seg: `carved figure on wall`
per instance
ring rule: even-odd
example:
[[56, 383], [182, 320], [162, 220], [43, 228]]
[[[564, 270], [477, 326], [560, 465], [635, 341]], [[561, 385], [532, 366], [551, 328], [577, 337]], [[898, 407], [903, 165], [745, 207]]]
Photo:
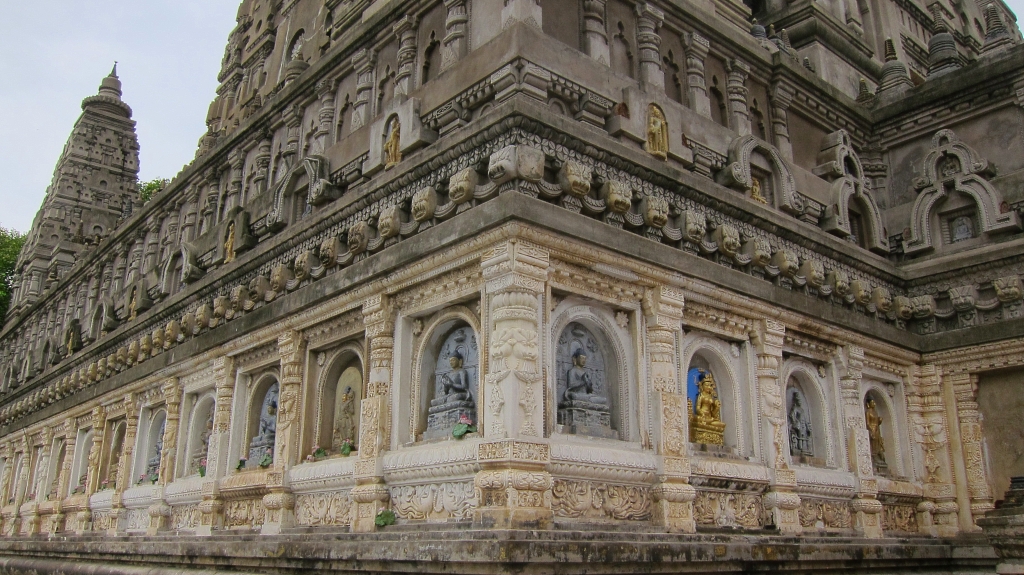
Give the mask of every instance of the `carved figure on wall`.
[[166, 425], [166, 420], [164, 420], [161, 425], [154, 442], [153, 447], [150, 452], [150, 456], [147, 460], [146, 467], [145, 480], [150, 481], [159, 476], [161, 459], [162, 454], [164, 430]]
[[263, 457], [269, 453], [272, 458], [275, 443], [278, 408], [279, 384], [274, 382], [268, 389], [263, 400], [259, 416], [258, 434], [250, 440], [247, 467], [256, 467]]
[[476, 423], [476, 407], [474, 398], [476, 394], [478, 362], [478, 353], [475, 335], [469, 327], [460, 327], [450, 332], [440, 348], [434, 372], [434, 393], [429, 405], [427, 422], [424, 438], [430, 439], [450, 435], [454, 426], [464, 417]]
[[235, 224], [232, 220], [228, 225], [226, 237], [224, 245], [224, 264], [229, 263], [235, 259]]
[[795, 388], [791, 388], [789, 399], [788, 419], [790, 442], [790, 452], [792, 456], [797, 457], [801, 456], [814, 457], [812, 439], [812, 426], [809, 415], [806, 409], [803, 394]]
[[698, 390], [696, 401], [692, 403], [690, 411], [690, 430], [691, 442], [724, 446], [724, 431], [727, 425], [722, 421], [721, 412], [721, 401], [718, 395], [716, 383], [712, 372], [703, 372], [697, 384]]
[[355, 393], [351, 385], [346, 387], [341, 397], [335, 420], [335, 424], [332, 437], [332, 445], [335, 449], [339, 449], [344, 441], [351, 440], [356, 437], [355, 399]]
[[397, 164], [401, 161], [402, 157], [400, 149], [400, 132], [401, 128], [399, 119], [396, 116], [391, 122], [388, 131], [388, 135], [385, 141], [383, 150], [385, 161], [385, 169], [389, 169]]
[[667, 121], [663, 112], [659, 106], [653, 103], [648, 106], [645, 151], [658, 158], [663, 160], [667, 159], [669, 147], [669, 139]]
[[881, 429], [883, 421], [877, 410], [875, 401], [870, 399], [866, 402], [865, 411], [865, 419], [869, 436], [871, 456], [876, 472], [882, 473], [887, 471], [887, 466], [885, 450]]
[[951, 242], [954, 243], [972, 239], [974, 236], [973, 224], [969, 216], [961, 216], [954, 218], [951, 227]]
[[751, 199], [765, 205], [768, 205], [768, 199], [763, 195], [761, 179], [756, 177], [752, 177], [751, 182]]
[[129, 304], [129, 320], [131, 321], [135, 320], [137, 316], [138, 300], [138, 290], [137, 286], [132, 288], [132, 293]]
[[560, 337], [557, 357], [559, 373], [564, 375], [558, 385], [558, 402], [557, 421], [567, 433], [617, 438], [617, 434], [612, 425], [611, 410], [606, 379], [608, 366], [600, 342], [586, 326], [574, 321], [567, 326]]
[[202, 461], [207, 458], [209, 444], [209, 440], [213, 430], [213, 411], [212, 408], [205, 424], [204, 430], [200, 435], [199, 440], [192, 454], [191, 469], [198, 474], [200, 466], [203, 466]]

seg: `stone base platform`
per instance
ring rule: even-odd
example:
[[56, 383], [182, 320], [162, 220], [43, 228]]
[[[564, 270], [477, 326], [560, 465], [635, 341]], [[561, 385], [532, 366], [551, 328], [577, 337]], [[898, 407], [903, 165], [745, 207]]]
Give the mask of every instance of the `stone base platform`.
[[639, 530], [610, 530], [605, 526], [574, 525], [572, 530], [526, 531], [477, 530], [468, 525], [429, 526], [421, 525], [396, 525], [372, 534], [297, 530], [281, 536], [217, 535], [210, 538], [166, 537], [112, 537], [100, 536], [6, 539], [0, 542], [0, 574], [59, 573], [65, 575], [134, 575], [344, 573], [497, 574], [518, 573], [599, 574], [654, 573], [840, 573], [995, 574], [998, 558], [983, 536], [967, 536], [952, 540], [917, 538], [878, 540], [836, 537], [787, 537], [767, 534], [705, 533], [694, 535], [675, 535]]

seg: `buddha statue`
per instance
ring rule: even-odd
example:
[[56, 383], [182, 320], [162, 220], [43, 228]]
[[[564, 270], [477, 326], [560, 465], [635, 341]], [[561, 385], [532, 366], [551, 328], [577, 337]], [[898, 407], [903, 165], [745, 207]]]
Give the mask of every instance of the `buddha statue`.
[[645, 150], [652, 155], [663, 160], [667, 159], [669, 144], [669, 139], [667, 122], [663, 112], [657, 105], [651, 104], [648, 109], [648, 115], [647, 120]]
[[559, 407], [569, 407], [580, 404], [591, 404], [605, 409], [608, 399], [595, 393], [595, 388], [590, 372], [586, 369], [587, 357], [582, 348], [578, 348], [572, 355], [573, 366], [566, 373], [566, 389]]
[[721, 402], [718, 396], [716, 383], [713, 376], [710, 372], [704, 372], [698, 382], [698, 392], [696, 400], [692, 407], [690, 418], [690, 436], [692, 442], [724, 446], [724, 432], [726, 425], [721, 418]]
[[232, 220], [228, 225], [226, 237], [224, 244], [224, 263], [231, 263], [235, 258], [235, 224]]
[[866, 403], [865, 408], [865, 420], [868, 431], [871, 455], [873, 464], [877, 473], [884, 473], [888, 469], [883, 438], [881, 432], [881, 426], [883, 421], [877, 410], [876, 404], [873, 399], [869, 399]]
[[335, 424], [332, 437], [332, 445], [335, 450], [340, 449], [343, 442], [347, 440], [352, 441], [356, 434], [355, 403], [355, 393], [351, 386], [346, 386], [341, 398], [337, 413], [335, 419]]
[[396, 117], [391, 124], [388, 135], [384, 143], [384, 147], [385, 169], [389, 169], [399, 163], [402, 158], [400, 147], [400, 122]]
[[458, 349], [451, 351], [448, 359], [449, 371], [435, 373], [435, 397], [430, 401], [426, 437], [431, 438], [449, 434], [454, 425], [465, 417], [474, 422], [476, 421], [475, 402], [472, 393], [472, 376], [464, 365], [465, 356]]
[[279, 390], [276, 383], [267, 392], [261, 410], [257, 434], [249, 443], [248, 467], [255, 467], [266, 453], [273, 453], [276, 435], [276, 422], [278, 410], [278, 402]]
[[604, 385], [601, 379], [604, 370], [595, 370], [587, 366], [588, 358], [585, 347], [576, 347], [571, 356], [571, 366], [565, 371], [564, 390], [559, 400], [557, 418], [559, 424], [564, 426], [563, 431], [571, 433], [612, 438], [619, 437], [612, 427], [610, 405], [607, 397], [603, 392]]
[[795, 457], [804, 456], [813, 457], [811, 424], [800, 394], [797, 393], [792, 396], [792, 403], [788, 413], [788, 417], [791, 455]]

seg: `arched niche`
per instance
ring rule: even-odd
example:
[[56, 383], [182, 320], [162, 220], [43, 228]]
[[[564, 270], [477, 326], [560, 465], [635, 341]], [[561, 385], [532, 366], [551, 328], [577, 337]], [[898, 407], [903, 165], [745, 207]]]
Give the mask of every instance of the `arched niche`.
[[181, 468], [178, 473], [182, 476], [200, 474], [200, 466], [205, 468], [208, 455], [209, 442], [213, 432], [214, 415], [216, 399], [212, 392], [206, 392], [196, 397], [194, 406], [189, 416], [188, 439], [185, 444], [184, 458], [178, 460], [187, 462]]
[[26, 454], [22, 452], [17, 452], [14, 457], [12, 471], [5, 495], [5, 505], [15, 504], [22, 471], [25, 464]]
[[[871, 440], [871, 453], [872, 465], [876, 475], [898, 478], [905, 477], [905, 468], [902, 461], [903, 448], [900, 421], [894, 403], [881, 385], [872, 383], [868, 385], [862, 399], [862, 404], [865, 414], [865, 421]], [[884, 459], [879, 459], [872, 430], [873, 424], [870, 405], [873, 402], [878, 421], [878, 431], [884, 455]]]
[[[701, 372], [713, 375], [720, 404], [720, 419], [726, 425], [723, 437], [725, 451], [743, 457], [754, 455], [755, 447], [749, 436], [753, 424], [743, 416], [749, 412], [742, 407], [748, 404], [748, 395], [745, 384], [749, 372], [745, 364], [746, 359], [740, 344], [730, 344], [714, 337], [698, 334], [687, 334], [683, 342], [682, 364], [685, 368], [686, 392], [689, 408], [686, 420], [688, 438], [692, 437], [690, 430], [690, 414], [694, 412], [698, 397]], [[715, 450], [716, 448], [699, 444], [699, 449]]]
[[273, 186], [273, 206], [266, 219], [266, 226], [273, 231], [277, 231], [309, 214], [312, 207], [333, 199], [337, 196], [337, 190], [331, 184], [328, 176], [330, 168], [328, 160], [320, 156], [313, 155], [303, 158], [299, 164], [292, 168]]
[[466, 308], [454, 308], [440, 315], [426, 328], [417, 353], [413, 404], [418, 408], [413, 421], [416, 438], [426, 440], [443, 438], [451, 435], [453, 427], [461, 421], [470, 421], [479, 428], [479, 363], [478, 326], [475, 316]]
[[259, 466], [261, 460], [268, 454], [273, 460], [276, 441], [276, 432], [279, 396], [279, 382], [275, 373], [268, 373], [257, 378], [249, 399], [246, 430], [245, 455], [247, 459], [246, 468], [255, 468]]
[[102, 470], [100, 472], [100, 482], [99, 489], [117, 489], [118, 471], [123, 451], [127, 425], [124, 419], [120, 419], [110, 424], [110, 437], [108, 449]]
[[143, 431], [140, 435], [141, 449], [137, 449], [136, 468], [137, 472], [133, 478], [135, 484], [149, 484], [154, 482], [159, 476], [162, 461], [164, 433], [166, 425], [166, 410], [162, 407], [146, 411]]
[[563, 328], [555, 342], [555, 386], [556, 430], [562, 433], [619, 439], [620, 416], [619, 393], [620, 381], [616, 355], [609, 338], [600, 326], [585, 318], [576, 318]]
[[88, 479], [89, 464], [88, 457], [93, 444], [94, 430], [91, 428], [79, 430], [76, 442], [76, 452], [72, 467], [72, 473], [68, 483], [68, 495], [72, 495], [85, 492], [87, 477]]
[[[633, 414], [637, 412], [635, 388], [637, 383], [630, 366], [635, 361], [630, 346], [629, 333], [617, 326], [612, 311], [569, 297], [554, 310], [550, 336], [554, 369], [549, 383], [548, 400], [548, 428], [555, 433], [615, 439], [626, 441], [640, 441], [638, 421]], [[577, 423], [576, 414], [568, 414], [566, 395], [571, 380], [578, 386], [584, 373], [590, 376], [593, 391], [589, 395], [605, 398], [608, 410], [608, 426], [602, 423], [600, 413], [594, 423], [587, 422], [592, 418], [584, 414]], [[582, 349], [587, 362], [581, 371], [572, 358], [577, 349]], [[586, 388], [580, 388], [582, 403], [595, 403], [599, 406], [604, 402], [587, 400]]]
[[[795, 181], [789, 168], [777, 148], [748, 134], [735, 138], [729, 146], [727, 165], [716, 176], [716, 181], [720, 184], [749, 194], [756, 200], [755, 187], [759, 187], [765, 203], [796, 216], [802, 215], [806, 207], [796, 188]], [[764, 161], [754, 160], [755, 155], [759, 155]], [[758, 174], [759, 169], [764, 173]]]
[[[932, 139], [932, 147], [923, 162], [923, 176], [913, 182], [919, 194], [912, 208], [909, 237], [904, 240], [904, 252], [910, 256], [931, 251], [940, 247], [958, 243], [991, 234], [1016, 231], [1021, 228], [1018, 214], [1005, 204], [1003, 196], [987, 179], [995, 175], [995, 168], [958, 138], [952, 130], [939, 130]], [[967, 225], [972, 229], [957, 229]]]
[[67, 456], [67, 440], [63, 437], [54, 439], [53, 446], [51, 451], [54, 455], [50, 459], [46, 478], [42, 488], [45, 491], [41, 494], [45, 500], [55, 500], [59, 498], [59, 481], [60, 471], [63, 469], [65, 460]]
[[[787, 452], [792, 463], [822, 467], [835, 467], [838, 461], [835, 422], [829, 407], [832, 401], [822, 384], [821, 378], [812, 364], [803, 360], [793, 359], [785, 363], [781, 373], [782, 379], [785, 383], [784, 404], [788, 448]], [[809, 437], [804, 437], [805, 432], [809, 432]], [[802, 418], [804, 425], [798, 425]], [[797, 407], [797, 399], [801, 403]]]
[[360, 408], [364, 394], [364, 372], [361, 349], [354, 343], [349, 343], [332, 352], [319, 379], [316, 404], [317, 408], [314, 446], [308, 446], [311, 453], [316, 445], [333, 455], [338, 453], [345, 439], [351, 441], [354, 449], [358, 449], [358, 439]]
[[851, 240], [866, 249], [885, 255], [889, 253], [889, 243], [881, 213], [868, 187], [861, 161], [853, 148], [851, 139], [844, 129], [825, 135], [818, 158], [818, 165], [813, 169], [813, 173], [831, 182], [830, 202], [820, 223], [822, 229], [836, 236]]

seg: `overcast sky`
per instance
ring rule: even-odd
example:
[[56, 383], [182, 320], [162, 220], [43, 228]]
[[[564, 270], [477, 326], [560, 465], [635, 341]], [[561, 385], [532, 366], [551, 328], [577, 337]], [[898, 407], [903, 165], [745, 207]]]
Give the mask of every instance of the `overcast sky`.
[[[41, 203], [55, 164], [79, 113], [81, 99], [96, 93], [100, 80], [107, 75], [116, 60], [124, 92], [123, 99], [133, 108], [141, 147], [141, 179], [172, 178], [194, 155], [199, 137], [204, 133], [207, 108], [215, 95], [216, 79], [228, 34], [234, 25], [239, 0], [0, 0], [0, 207], [0, 226], [27, 231]], [[1008, 0], [1008, 4], [1019, 15], [1024, 7], [1024, 0]]]

